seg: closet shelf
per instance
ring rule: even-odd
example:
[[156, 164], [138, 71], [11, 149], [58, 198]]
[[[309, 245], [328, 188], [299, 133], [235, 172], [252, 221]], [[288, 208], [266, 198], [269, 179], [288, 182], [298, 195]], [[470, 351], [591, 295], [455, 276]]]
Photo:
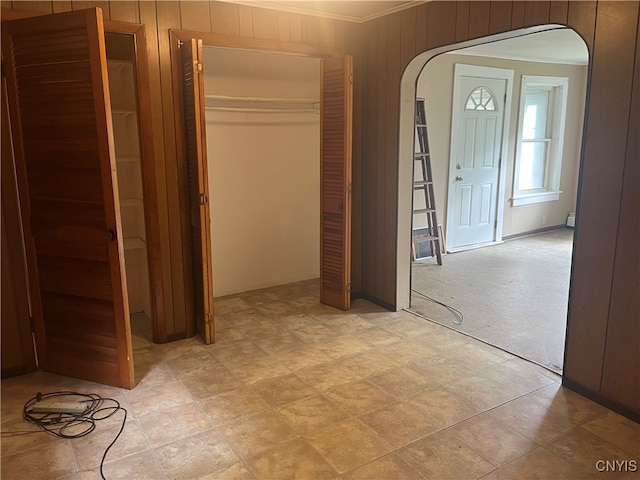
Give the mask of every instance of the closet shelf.
[[142, 238], [138, 237], [132, 237], [130, 238], [124, 238], [124, 247], [125, 251], [128, 250], [142, 249], [146, 248], [146, 244], [144, 240]]

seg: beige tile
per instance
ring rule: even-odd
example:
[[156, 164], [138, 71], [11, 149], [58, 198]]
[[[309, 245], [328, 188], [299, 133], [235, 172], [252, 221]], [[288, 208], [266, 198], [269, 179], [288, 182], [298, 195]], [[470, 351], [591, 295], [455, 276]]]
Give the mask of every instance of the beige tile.
[[[3, 435], [1, 442], [1, 447], [0, 451], [3, 459], [6, 456], [22, 453], [34, 449], [44, 449], [50, 444], [61, 441], [55, 436], [46, 434], [35, 425], [27, 424], [23, 420], [21, 415], [17, 417], [13, 417], [5, 421], [5, 415], [3, 412], [1, 430]], [[22, 407], [18, 408], [16, 405], [16, 412], [22, 412]], [[19, 432], [35, 432], [28, 434], [19, 434]]]
[[449, 479], [453, 480], [476, 479], [492, 471], [496, 468], [446, 432], [438, 432], [412, 444], [400, 451], [399, 455], [419, 472], [427, 478], [434, 478], [444, 480]]
[[200, 477], [236, 463], [239, 459], [224, 438], [216, 428], [177, 441], [159, 448], [155, 450], [159, 463], [170, 479], [188, 479]]
[[370, 381], [399, 399], [405, 399], [420, 391], [430, 387], [430, 382], [426, 377], [407, 367], [399, 367], [392, 370], [369, 377]]
[[406, 462], [396, 454], [390, 454], [355, 469], [342, 475], [343, 480], [380, 480], [384, 479], [411, 480], [423, 480], [422, 476]]
[[278, 359], [272, 356], [265, 356], [256, 359], [250, 363], [231, 367], [230, 369], [236, 377], [246, 384], [250, 385], [259, 381], [289, 374], [292, 372], [287, 365]]
[[439, 356], [431, 356], [429, 357], [420, 357], [409, 362], [406, 366], [414, 370], [428, 379], [430, 386], [445, 386], [454, 382], [461, 378], [461, 372], [465, 371], [460, 363], [445, 357]]
[[343, 385], [329, 390], [324, 394], [345, 410], [353, 415], [360, 415], [377, 409], [396, 401], [396, 399], [384, 390], [367, 381], [363, 380]]
[[637, 455], [640, 450], [640, 424], [636, 423], [629, 419], [611, 411], [604, 411], [606, 412], [584, 424], [583, 428], [632, 455]]
[[[113, 441], [116, 438], [121, 427], [117, 426], [101, 429], [99, 424], [95, 431], [84, 437], [79, 440], [72, 441], [71, 444], [76, 463], [80, 470], [85, 470], [94, 468], [98, 466], [106, 449]], [[112, 462], [129, 455], [146, 451], [149, 448], [143, 433], [135, 420], [127, 420], [126, 424], [117, 440], [109, 450], [104, 462]], [[122, 413], [117, 413], [118, 418], [122, 418]]]
[[446, 388], [439, 388], [431, 390], [426, 390], [419, 393], [412, 397], [408, 402], [431, 420], [432, 423], [443, 429], [469, 418], [481, 412], [481, 409], [469, 402], [464, 398]]
[[293, 402], [277, 410], [281, 417], [285, 419], [301, 436], [308, 436], [321, 429], [344, 420], [350, 416], [346, 412], [324, 396], [318, 395]]
[[303, 439], [299, 438], [292, 441], [259, 454], [248, 459], [247, 463], [258, 479], [270, 480], [277, 479], [299, 479], [303, 480], [310, 479], [319, 480], [336, 478], [337, 472]]
[[430, 418], [424, 415], [419, 410], [408, 404], [399, 402], [391, 404], [359, 417], [361, 421], [370, 427], [386, 440], [395, 448], [399, 448], [428, 435], [438, 430], [438, 426], [431, 422]]
[[[575, 427], [577, 423], [572, 419], [572, 415], [569, 410], [577, 411], [572, 406], [567, 408], [566, 400], [562, 399], [563, 394], [557, 385], [552, 385], [548, 388], [541, 389], [513, 400], [492, 410], [491, 415], [512, 427], [542, 445], [546, 444]], [[588, 404], [581, 406], [579, 412], [584, 412], [583, 407], [588, 409]], [[579, 413], [580, 417], [585, 413]]]
[[260, 395], [247, 388], [241, 388], [232, 390], [204, 399], [199, 402], [203, 410], [213, 422], [217, 426], [232, 423], [242, 418], [264, 412], [269, 409], [269, 405], [264, 401]]
[[320, 315], [316, 316], [321, 322], [339, 335], [350, 335], [365, 330], [374, 326], [372, 323], [368, 322], [361, 317], [355, 314], [342, 314], [338, 315]]
[[170, 372], [168, 375], [164, 376], [164, 380], [155, 379], [151, 382], [142, 383], [132, 390], [126, 392], [125, 395], [131, 408], [130, 413], [137, 417], [147, 414], [154, 410], [167, 408], [175, 406], [187, 404], [193, 401], [192, 396], [182, 382], [178, 381]]
[[273, 407], [278, 407], [290, 402], [314, 395], [318, 393], [318, 391], [295, 375], [290, 374], [283, 376], [261, 381], [252, 385], [253, 390], [259, 394], [267, 404]]
[[332, 339], [338, 334], [325, 325], [321, 323], [316, 324], [303, 326], [292, 331], [299, 339], [308, 344], [312, 344]]
[[559, 458], [542, 448], [538, 448], [507, 465], [497, 470], [490, 475], [482, 479], [485, 480], [545, 480], [549, 479], [560, 480], [586, 480], [590, 478], [589, 476], [571, 466]]
[[400, 365], [385, 355], [379, 352], [375, 350], [369, 350], [362, 353], [340, 359], [340, 363], [359, 377], [363, 378], [391, 370], [400, 366]]
[[384, 328], [403, 337], [412, 337], [418, 335], [430, 333], [436, 330], [438, 328], [430, 322], [412, 315], [408, 315], [403, 318], [387, 323]]
[[210, 354], [217, 360], [227, 367], [241, 365], [250, 363], [256, 359], [262, 357], [267, 356], [267, 354], [254, 343], [248, 339], [246, 340], [241, 340], [228, 345], [213, 345], [209, 347]]
[[496, 380], [491, 376], [482, 372], [472, 376], [462, 378], [449, 385], [447, 388], [482, 410], [488, 410], [495, 407], [510, 401], [520, 396], [518, 387], [508, 383]]
[[308, 441], [340, 474], [369, 462], [392, 451], [393, 447], [372, 430], [357, 419], [349, 419], [337, 424], [326, 428], [309, 437]]
[[230, 344], [242, 340], [246, 340], [246, 336], [238, 330], [234, 328], [226, 328], [224, 329], [216, 330], [215, 337], [215, 342], [217, 345]]
[[181, 375], [181, 380], [183, 384], [192, 397], [197, 400], [201, 399], [234, 389], [243, 387], [244, 383], [234, 375], [232, 371], [221, 366], [215, 366], [210, 370], [200, 370], [187, 374]]
[[200, 477], [199, 475], [198, 480], [255, 480], [256, 477], [251, 472], [245, 465], [243, 462], [238, 462], [229, 466]]
[[[3, 455], [1, 463], [0, 477], [4, 479], [42, 479], [40, 478], [52, 479], [73, 473], [75, 469], [74, 456], [72, 452], [71, 441], [56, 439], [55, 442], [42, 445], [38, 448], [10, 455]], [[3, 451], [4, 449], [5, 440], [3, 437]], [[38, 433], [33, 435], [47, 435]]]
[[337, 359], [367, 351], [370, 347], [366, 344], [352, 337], [341, 336], [343, 337], [331, 338], [317, 344], [317, 349], [333, 359]]
[[361, 377], [349, 369], [338, 362], [331, 362], [299, 370], [295, 373], [306, 382], [318, 390], [324, 391], [334, 387], [355, 381], [360, 379]]
[[278, 359], [281, 363], [285, 365], [292, 371], [296, 371], [308, 367], [330, 362], [332, 361], [331, 357], [321, 351], [315, 346], [305, 346], [307, 347], [298, 348], [279, 353], [274, 355], [274, 358]]
[[292, 428], [276, 414], [272, 412], [267, 412], [245, 418], [233, 424], [222, 426], [221, 430], [234, 450], [244, 459], [257, 454], [263, 451], [294, 439], [298, 436]]
[[471, 418], [452, 427], [447, 430], [452, 436], [496, 466], [502, 466], [536, 448], [537, 444], [514, 429], [485, 413]]
[[154, 448], [173, 442], [178, 439], [182, 438], [211, 429], [215, 426], [213, 421], [204, 412], [200, 405], [196, 403], [187, 404], [162, 410], [153, 411], [139, 418], [138, 423], [144, 434], [150, 446]]
[[289, 331], [294, 330], [305, 327], [310, 327], [319, 323], [318, 319], [309, 315], [305, 313], [291, 313], [293, 314], [281, 315], [271, 317], [272, 321], [273, 321], [281, 327]]
[[404, 365], [417, 359], [435, 355], [438, 352], [429, 346], [429, 342], [424, 342], [421, 346], [405, 338], [405, 339], [382, 346], [377, 349], [378, 352], [383, 354], [397, 363]]
[[[628, 478], [640, 476], [640, 450], [636, 450], [635, 456], [622, 450], [608, 442], [580, 427], [576, 428], [556, 439], [544, 448], [580, 470], [590, 475], [606, 478]], [[607, 461], [618, 462], [614, 467], [617, 471], [602, 472], [600, 469], [607, 467], [601, 464]], [[635, 468], [625, 467], [624, 461], [633, 464]]]
[[361, 331], [355, 332], [354, 337], [372, 347], [378, 347], [396, 342], [400, 340], [404, 337], [378, 326]]
[[238, 462], [232, 465], [200, 477], [199, 475], [198, 480], [255, 480], [256, 477], [253, 474], [243, 462]]
[[267, 335], [262, 335], [253, 338], [254, 343], [266, 352], [272, 355], [284, 351], [305, 346], [305, 342], [290, 332], [277, 326], [277, 330]]
[[105, 463], [103, 467], [103, 471], [105, 478], [111, 479], [144, 480], [152, 478], [157, 479], [162, 479], [166, 478], [165, 474], [155, 456], [151, 451], [146, 451], [117, 460]]

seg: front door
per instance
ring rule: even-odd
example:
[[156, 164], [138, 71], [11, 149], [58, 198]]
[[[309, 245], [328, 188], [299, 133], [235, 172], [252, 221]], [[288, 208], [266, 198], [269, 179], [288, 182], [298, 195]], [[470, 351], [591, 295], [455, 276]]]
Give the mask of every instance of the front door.
[[456, 65], [452, 122], [450, 167], [449, 176], [449, 193], [446, 237], [448, 250], [454, 251], [500, 240], [496, 234], [498, 227], [500, 171], [503, 147], [503, 130], [505, 118], [507, 90], [510, 85], [509, 78], [493, 69]]
[[134, 388], [134, 378], [121, 223], [119, 205], [102, 14], [99, 8], [2, 22], [2, 51], [5, 68], [14, 153], [27, 260], [38, 364], [43, 370], [121, 387]]

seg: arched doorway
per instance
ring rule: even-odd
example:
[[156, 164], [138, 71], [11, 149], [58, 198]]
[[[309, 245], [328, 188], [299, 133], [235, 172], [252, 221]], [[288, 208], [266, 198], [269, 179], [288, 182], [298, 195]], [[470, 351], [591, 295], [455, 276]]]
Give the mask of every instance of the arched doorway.
[[[587, 49], [582, 40], [573, 30], [556, 25], [546, 25], [478, 39], [425, 52], [413, 59], [402, 76], [400, 118], [399, 165], [398, 254], [397, 263], [399, 308], [407, 308], [411, 302], [411, 231], [413, 192], [413, 115], [416, 95], [428, 99], [431, 93], [434, 104], [431, 114], [427, 111], [431, 157], [440, 163], [434, 166], [434, 181], [439, 219], [448, 235], [452, 230], [449, 220], [458, 216], [454, 211], [456, 198], [452, 193], [458, 185], [453, 179], [457, 178], [455, 168], [460, 168], [453, 159], [460, 163], [460, 152], [456, 152], [456, 146], [466, 142], [454, 128], [460, 123], [452, 112], [452, 105], [461, 94], [453, 85], [454, 71], [457, 84], [461, 58], [442, 54], [455, 52], [470, 58], [474, 55], [489, 57], [499, 49], [515, 47], [510, 53], [502, 58], [514, 58], [519, 42], [532, 46], [538, 41], [559, 41], [566, 35], [567, 43], [574, 43], [582, 49], [580, 53], [586, 64]], [[479, 246], [500, 243], [506, 238], [542, 231], [551, 205], [554, 212], [564, 211], [546, 225], [557, 226], [565, 221], [567, 213], [575, 210], [579, 148], [581, 142], [586, 79], [586, 66], [578, 69], [577, 77], [583, 76], [582, 86], [576, 84], [576, 79], [572, 78], [573, 96], [579, 90], [577, 102], [580, 106], [580, 113], [573, 118], [572, 127], [576, 134], [571, 139], [576, 150], [573, 165], [574, 174], [567, 175], [568, 167], [561, 174], [569, 179], [573, 186], [563, 183], [563, 192], [555, 185], [554, 202], [549, 191], [546, 198], [536, 198], [529, 192], [518, 197], [516, 188], [518, 176], [515, 158], [525, 157], [520, 154], [520, 145], [524, 144], [518, 134], [524, 119], [519, 118], [519, 111], [524, 110], [520, 92], [530, 92], [525, 85], [526, 70], [510, 64], [508, 60], [490, 60], [484, 59], [474, 63], [483, 78], [480, 83], [501, 67], [500, 76], [511, 69], [512, 80], [505, 80], [508, 92], [504, 94], [506, 115], [502, 152], [495, 153], [497, 167], [492, 218], [493, 235], [475, 243], [471, 242], [461, 248], [446, 236], [447, 251], [465, 250]], [[552, 362], [537, 362], [550, 367], [561, 365], [566, 317], [567, 293], [566, 288], [560, 304], [558, 321], [562, 323], [556, 344], [559, 351]], [[438, 64], [437, 81], [429, 82], [429, 90], [424, 88], [424, 72]], [[542, 56], [532, 61], [534, 48], [530, 47], [528, 62], [546, 63]], [[494, 344], [492, 336], [485, 338], [478, 336], [482, 340]], [[461, 298], [466, 293], [459, 290], [453, 293]], [[568, 290], [569, 266], [565, 273]], [[563, 59], [548, 59], [558, 64]], [[496, 142], [496, 151], [501, 143], [499, 137]], [[535, 71], [541, 67], [537, 65], [529, 69]], [[438, 82], [447, 86], [438, 89]], [[555, 74], [565, 71], [558, 67]], [[555, 77], [548, 77], [547, 81], [555, 81]], [[515, 91], [511, 102], [511, 88]], [[532, 216], [527, 223], [526, 215]], [[563, 193], [560, 202], [558, 193]], [[570, 263], [570, 252], [566, 261]], [[533, 219], [539, 212], [540, 218]], [[569, 245], [573, 241], [569, 235]], [[509, 126], [509, 113], [512, 117]]]

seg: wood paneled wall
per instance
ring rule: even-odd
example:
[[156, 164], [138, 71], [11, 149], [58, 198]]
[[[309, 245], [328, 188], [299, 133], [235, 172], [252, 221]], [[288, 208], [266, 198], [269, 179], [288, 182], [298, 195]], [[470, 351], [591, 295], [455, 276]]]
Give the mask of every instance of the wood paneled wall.
[[[191, 258], [189, 237], [186, 177], [184, 166], [178, 164], [176, 139], [175, 110], [181, 104], [175, 102], [169, 30], [174, 29], [229, 35], [260, 40], [272, 40], [338, 48], [344, 51], [357, 51], [361, 48], [358, 36], [358, 27], [346, 22], [214, 1], [151, 1], [147, 0], [75, 1], [0, 1], [1, 8], [47, 14], [93, 7], [102, 7], [104, 19], [144, 24], [149, 68], [149, 86], [152, 103], [151, 121], [153, 129], [157, 194], [163, 297], [163, 309], [166, 314], [166, 324], [159, 327], [159, 339], [166, 341], [185, 337], [194, 333], [192, 325], [192, 296], [190, 264]], [[353, 209], [354, 224], [353, 239], [358, 246], [362, 240], [359, 228], [360, 204], [356, 199]], [[355, 108], [362, 104], [361, 93], [362, 75], [356, 74], [354, 79]], [[354, 168], [357, 172], [360, 164], [359, 150], [362, 141], [354, 141]], [[360, 198], [357, 182], [352, 197]], [[361, 255], [355, 254], [356, 272]]]
[[400, 78], [409, 61], [421, 52], [473, 38], [539, 24], [556, 23], [569, 25], [581, 35], [589, 47], [591, 58], [570, 303], [564, 382], [633, 416], [640, 417], [640, 346], [639, 318], [638, 199], [638, 88], [638, 2], [554, 1], [434, 1], [360, 25], [213, 1], [133, 1], [89, 2], [72, 1], [2, 2], [2, 8], [28, 9], [46, 13], [97, 6], [103, 7], [105, 18], [146, 24], [156, 161], [165, 297], [165, 309], [168, 313], [167, 337], [178, 337], [187, 331], [190, 288], [185, 268], [190, 254], [181, 224], [186, 220], [184, 189], [176, 154], [173, 88], [168, 30], [174, 28], [248, 37], [340, 47], [354, 55], [354, 147], [352, 292], [393, 307], [396, 293], [395, 262], [396, 255], [399, 92]]
[[474, 38], [540, 24], [555, 23], [568, 25], [583, 37], [589, 48], [591, 57], [579, 199], [564, 373], [565, 383], [619, 409], [630, 416], [640, 419], [640, 286], [638, 189], [633, 187], [639, 183], [638, 124], [638, 2], [487, 1], [443, 2], [437, 1], [365, 23], [363, 146], [363, 194], [362, 293], [387, 304], [393, 304], [396, 291], [395, 264], [396, 252], [398, 144], [398, 91], [403, 70], [415, 55], [431, 49]]

